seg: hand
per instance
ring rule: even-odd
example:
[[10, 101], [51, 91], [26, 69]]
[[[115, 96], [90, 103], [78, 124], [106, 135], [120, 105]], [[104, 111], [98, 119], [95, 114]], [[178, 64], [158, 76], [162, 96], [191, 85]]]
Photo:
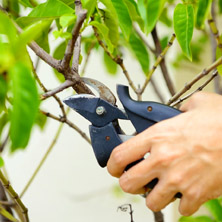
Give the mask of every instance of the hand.
[[[180, 202], [179, 210], [182, 215], [187, 216], [193, 214], [207, 200], [219, 197], [222, 193], [222, 96], [214, 94], [200, 92], [193, 95], [186, 104], [181, 107], [183, 113], [175, 117], [158, 123], [117, 147], [113, 151], [108, 162], [107, 168], [110, 174], [119, 178], [119, 182], [122, 189], [126, 192], [134, 194], [145, 193], [146, 191], [145, 185], [155, 178], [159, 179], [158, 183], [146, 198], [146, 203], [149, 208], [154, 211], [158, 211], [162, 209], [172, 201], [176, 193], [180, 192], [182, 195]], [[148, 153], [150, 153], [146, 159], [140, 162], [125, 172], [124, 170], [127, 165], [143, 157]]]

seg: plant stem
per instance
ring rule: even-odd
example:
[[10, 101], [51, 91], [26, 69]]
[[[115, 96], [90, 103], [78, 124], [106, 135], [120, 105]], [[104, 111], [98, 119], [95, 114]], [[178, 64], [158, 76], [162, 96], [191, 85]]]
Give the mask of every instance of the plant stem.
[[104, 50], [109, 57], [120, 66], [129, 84], [136, 94], [137, 94], [137, 89], [134, 84], [130, 77], [129, 73], [128, 72], [125, 67], [124, 63], [123, 62], [123, 58], [122, 60], [119, 56], [115, 57], [110, 53], [105, 45], [101, 39], [98, 32], [97, 31], [97, 30], [94, 26], [93, 29], [96, 37], [99, 44]]
[[41, 113], [53, 119], [62, 123], [65, 123], [76, 131], [90, 144], [91, 144], [91, 142], [88, 136], [77, 126], [66, 118], [62, 117], [58, 117], [48, 112], [42, 111], [41, 109]]
[[[175, 95], [175, 88], [173, 83], [168, 72], [167, 65], [166, 67], [165, 59], [163, 58], [160, 63], [160, 67], [165, 81], [169, 91], [173, 97], [174, 93]], [[156, 27], [155, 26], [151, 33], [153, 38], [154, 43], [155, 43], [156, 50], [156, 54], [159, 55], [163, 52], [162, 51]]]
[[18, 206], [21, 212], [22, 213], [24, 218], [24, 222], [29, 222], [28, 214], [28, 210], [23, 203], [18, 195], [10, 184], [9, 182], [4, 175], [0, 169], [0, 179], [4, 187], [8, 193], [12, 198]]
[[173, 103], [172, 105], [171, 103], [171, 106], [175, 106], [182, 102], [190, 97], [195, 93], [199, 91], [202, 91], [204, 87], [206, 87], [211, 81], [217, 77], [218, 73], [216, 70], [209, 79], [203, 84], [194, 91], [187, 95], [182, 98], [181, 98]]
[[170, 99], [167, 103], [167, 105], [169, 105], [173, 103], [175, 101], [186, 92], [190, 89], [191, 89], [192, 86], [202, 78], [208, 74], [212, 71], [218, 66], [222, 64], [222, 56], [215, 61], [215, 62], [205, 69], [200, 73], [192, 80], [188, 83], [186, 83], [184, 88], [183, 88]]
[[31, 177], [23, 190], [20, 195], [20, 197], [22, 197], [30, 186], [33, 181], [36, 177], [36, 176], [42, 167], [46, 160], [56, 143], [58, 139], [62, 129], [63, 125], [63, 123], [61, 123], [52, 142], [49, 147], [47, 151], [40, 162], [36, 169]]
[[145, 90], [151, 78], [151, 77], [156, 69], [163, 59], [168, 50], [171, 46], [172, 45], [174, 40], [175, 40], [176, 36], [177, 35], [173, 34], [169, 42], [168, 43], [167, 47], [165, 47], [165, 48], [162, 52], [157, 58], [152, 68], [147, 75], [147, 77], [143, 86], [140, 92], [142, 95]]

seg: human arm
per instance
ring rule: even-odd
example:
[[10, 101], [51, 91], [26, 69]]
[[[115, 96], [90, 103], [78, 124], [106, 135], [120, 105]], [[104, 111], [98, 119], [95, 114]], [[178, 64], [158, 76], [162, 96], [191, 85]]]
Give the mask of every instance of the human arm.
[[[222, 194], [222, 97], [218, 95], [200, 92], [193, 95], [190, 99], [181, 109], [183, 113], [171, 119], [166, 120], [156, 124], [129, 140], [114, 149], [108, 162], [107, 168], [110, 174], [119, 178], [119, 182], [122, 189], [126, 192], [135, 194], [142, 193], [146, 191], [145, 185], [155, 178], [159, 179], [158, 183], [146, 198], [146, 203], [149, 208], [154, 211], [159, 211], [171, 202], [177, 192], [182, 193], [179, 209], [180, 213], [185, 216], [193, 214], [203, 203], [210, 199], [216, 198]], [[151, 153], [147, 158], [125, 172], [124, 170], [127, 165], [141, 158], [147, 153]]]

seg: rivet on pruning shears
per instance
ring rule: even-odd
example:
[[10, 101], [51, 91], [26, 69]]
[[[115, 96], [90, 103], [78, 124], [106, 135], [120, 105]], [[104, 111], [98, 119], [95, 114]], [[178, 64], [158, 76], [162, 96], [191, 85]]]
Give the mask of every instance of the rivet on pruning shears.
[[147, 109], [148, 112], [151, 112], [152, 110], [152, 106], [148, 106]]
[[104, 115], [106, 111], [104, 107], [102, 106], [100, 106], [96, 108], [96, 111], [97, 115]]

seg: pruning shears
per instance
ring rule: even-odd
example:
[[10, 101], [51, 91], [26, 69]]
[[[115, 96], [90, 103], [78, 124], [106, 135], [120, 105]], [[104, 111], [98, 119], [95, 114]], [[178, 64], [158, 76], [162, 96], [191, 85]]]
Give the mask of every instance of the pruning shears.
[[[116, 105], [116, 99], [110, 89], [100, 82], [96, 80], [87, 78], [83, 78], [83, 81], [94, 88], [99, 93], [99, 97], [87, 94], [82, 94], [71, 96], [64, 100], [64, 103], [70, 107], [91, 122], [89, 130], [93, 149], [98, 162], [101, 167], [105, 167], [113, 149], [131, 137], [131, 135], [125, 135], [118, 122], [119, 119], [129, 120], [135, 128], [136, 133], [140, 133], [149, 127], [161, 121], [175, 116], [181, 113], [181, 111], [169, 106], [160, 103], [148, 101], [136, 101], [131, 98], [128, 86], [122, 85], [117, 85], [117, 92], [119, 99], [123, 106], [124, 110], [119, 109]], [[147, 184], [147, 187], [151, 189], [157, 184], [158, 180], [157, 178]], [[141, 160], [139, 160], [127, 166], [126, 170], [133, 166]], [[178, 197], [179, 192], [176, 196]]]

